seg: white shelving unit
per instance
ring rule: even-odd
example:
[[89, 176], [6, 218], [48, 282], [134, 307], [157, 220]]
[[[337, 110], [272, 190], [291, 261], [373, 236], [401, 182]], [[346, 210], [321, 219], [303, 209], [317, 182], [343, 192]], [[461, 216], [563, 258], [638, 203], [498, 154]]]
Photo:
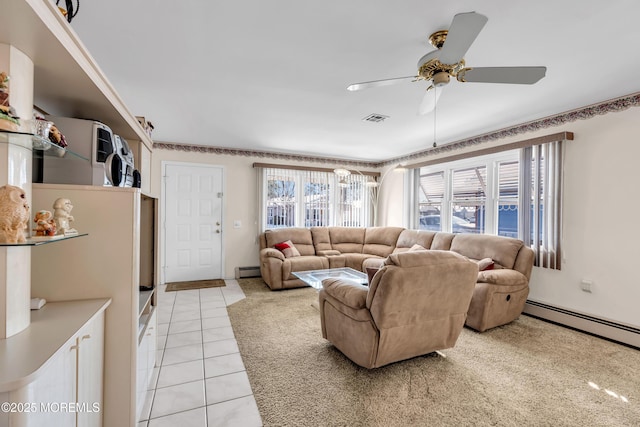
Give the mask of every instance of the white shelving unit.
[[[141, 228], [141, 216], [155, 218], [155, 212], [148, 213], [149, 205], [154, 209], [157, 203], [150, 194], [150, 176], [152, 141], [129, 110], [71, 27], [62, 16], [52, 0], [0, 0], [0, 69], [4, 58], [14, 59], [13, 52], [20, 51], [18, 66], [13, 71], [10, 90], [12, 106], [16, 101], [22, 116], [31, 108], [30, 102], [51, 115], [96, 118], [108, 125], [113, 131], [127, 140], [136, 154], [136, 167], [142, 174], [142, 190], [100, 187], [30, 183], [31, 150], [45, 148], [47, 141], [35, 140], [29, 135], [5, 132], [0, 134], [0, 170], [5, 156], [8, 164], [13, 164], [12, 151], [2, 149], [2, 144], [23, 150], [15, 156], [25, 156], [17, 175], [29, 177], [29, 181], [20, 183], [28, 194], [32, 210], [51, 209], [53, 199], [64, 197], [73, 201], [74, 228], [89, 235], [79, 239], [57, 239], [53, 242], [32, 241], [20, 247], [0, 247], [0, 254], [9, 261], [15, 254], [32, 264], [29, 278], [29, 263], [21, 263], [27, 270], [14, 270], [3, 286], [7, 287], [22, 275], [26, 280], [17, 280], [21, 287], [31, 287], [31, 296], [45, 298], [52, 308], [67, 301], [96, 300], [110, 300], [104, 319], [104, 376], [103, 403], [98, 421], [92, 419], [90, 425], [134, 426], [140, 409], [140, 401], [145, 395], [150, 369], [155, 363], [155, 290], [140, 293], [139, 284], [153, 285], [156, 277], [155, 256], [155, 226]], [[67, 156], [75, 154], [49, 146], [44, 155]], [[14, 336], [1, 342], [6, 346], [14, 346]], [[80, 374], [86, 370], [80, 363], [76, 368]], [[34, 331], [29, 325], [26, 330], [16, 336]], [[76, 418], [76, 423], [83, 426], [84, 420]], [[65, 317], [62, 311], [59, 320], [64, 323]], [[34, 393], [42, 389], [36, 383]], [[21, 295], [20, 305], [26, 295]]]

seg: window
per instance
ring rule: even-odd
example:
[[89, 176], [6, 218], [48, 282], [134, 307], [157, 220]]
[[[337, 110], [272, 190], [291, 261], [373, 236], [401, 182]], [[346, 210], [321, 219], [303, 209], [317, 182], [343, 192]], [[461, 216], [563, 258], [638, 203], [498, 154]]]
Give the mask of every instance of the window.
[[[517, 178], [519, 159], [519, 152], [514, 150], [505, 153], [440, 164], [419, 169], [418, 188], [418, 229], [459, 233], [496, 233], [506, 220], [499, 217], [499, 208], [505, 203], [518, 203], [518, 193]], [[508, 193], [506, 186], [511, 184], [508, 172], [515, 166], [516, 175], [515, 193]], [[494, 187], [496, 182], [502, 182], [502, 193]], [[517, 237], [517, 209], [515, 215], [515, 233]]]
[[520, 172], [519, 165], [519, 161], [507, 161], [498, 163], [498, 167], [497, 222], [497, 234], [501, 236], [518, 238], [518, 216], [519, 194], [519, 176]]
[[420, 228], [428, 230], [437, 231], [441, 230], [440, 216], [445, 192], [445, 188], [444, 171], [429, 173], [419, 177], [419, 190], [418, 195], [419, 209], [419, 222]]
[[452, 173], [452, 197], [450, 217], [451, 221], [451, 230], [455, 233], [484, 233], [485, 227], [485, 205], [487, 198], [487, 165], [478, 165], [469, 168], [459, 169], [454, 169]]
[[560, 244], [562, 169], [562, 142], [558, 141], [452, 162], [422, 167], [416, 177], [417, 205], [415, 209], [417, 220], [416, 228], [457, 233], [486, 233], [521, 239], [535, 251], [535, 266], [560, 269]]
[[337, 225], [351, 227], [366, 227], [371, 225], [372, 203], [369, 190], [365, 183], [369, 180], [365, 175], [353, 174], [341, 180], [332, 172], [309, 170], [262, 168], [264, 209], [263, 214], [263, 229], [287, 227], [305, 227]]
[[296, 181], [294, 177], [275, 172], [267, 175], [267, 216], [267, 224], [272, 227], [289, 227], [294, 226], [296, 215]]

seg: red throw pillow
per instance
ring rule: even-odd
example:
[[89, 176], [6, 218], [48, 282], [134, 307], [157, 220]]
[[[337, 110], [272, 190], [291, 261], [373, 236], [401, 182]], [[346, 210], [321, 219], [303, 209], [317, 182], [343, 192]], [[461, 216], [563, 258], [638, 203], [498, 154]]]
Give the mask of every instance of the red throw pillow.
[[287, 241], [275, 244], [274, 248], [279, 250], [280, 251], [284, 254], [285, 258], [296, 257], [301, 255], [290, 240], [287, 240]]
[[478, 260], [478, 265], [479, 271], [482, 271], [493, 270], [495, 265], [494, 261], [490, 258], [485, 258], [479, 261]]

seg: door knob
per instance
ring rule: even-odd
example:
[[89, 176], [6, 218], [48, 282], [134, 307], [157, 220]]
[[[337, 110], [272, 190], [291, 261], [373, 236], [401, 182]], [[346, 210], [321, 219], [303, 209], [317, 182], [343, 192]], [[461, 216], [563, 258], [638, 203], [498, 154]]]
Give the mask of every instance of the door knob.
[[217, 226], [220, 226], [220, 222], [218, 220], [216, 223]]
[[216, 229], [216, 233], [220, 233], [220, 230], [218, 229]]

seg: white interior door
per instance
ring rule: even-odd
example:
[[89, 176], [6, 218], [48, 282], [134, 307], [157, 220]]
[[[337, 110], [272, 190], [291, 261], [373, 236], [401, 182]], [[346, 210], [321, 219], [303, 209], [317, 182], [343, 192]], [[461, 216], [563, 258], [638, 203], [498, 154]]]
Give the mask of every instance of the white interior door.
[[166, 238], [165, 259], [165, 282], [215, 279], [222, 277], [222, 203], [223, 171], [220, 167], [201, 165], [177, 165], [167, 164], [165, 170], [165, 234]]

